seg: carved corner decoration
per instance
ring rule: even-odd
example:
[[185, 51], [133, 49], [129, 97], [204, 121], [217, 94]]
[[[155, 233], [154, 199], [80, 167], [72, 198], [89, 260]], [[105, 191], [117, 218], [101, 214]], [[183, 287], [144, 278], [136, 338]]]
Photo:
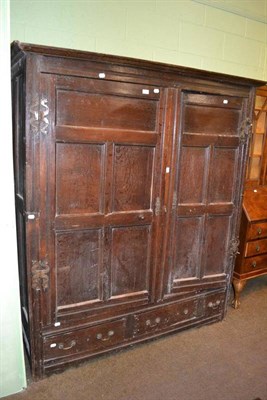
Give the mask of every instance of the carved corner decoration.
[[49, 114], [48, 99], [44, 97], [38, 98], [40, 97], [36, 96], [33, 99], [30, 109], [30, 129], [33, 134], [36, 135], [39, 133], [46, 134], [48, 133], [49, 123], [48, 116]]
[[238, 249], [240, 242], [238, 238], [235, 238], [230, 241], [229, 249], [229, 253], [230, 257], [235, 257], [238, 253], [239, 255]]
[[44, 290], [48, 289], [49, 283], [49, 275], [50, 268], [47, 261], [32, 261], [32, 289], [36, 290], [37, 291], [42, 289]]
[[250, 118], [245, 118], [240, 127], [240, 143], [243, 145], [247, 143], [248, 137], [249, 139], [252, 133], [252, 126], [253, 126], [252, 122]]

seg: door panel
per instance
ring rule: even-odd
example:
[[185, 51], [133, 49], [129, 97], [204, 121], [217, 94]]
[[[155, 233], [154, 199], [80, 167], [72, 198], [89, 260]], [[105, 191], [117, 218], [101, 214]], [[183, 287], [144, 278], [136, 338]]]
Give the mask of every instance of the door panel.
[[153, 175], [153, 169], [154, 149], [150, 147], [140, 146], [135, 146], [115, 145], [114, 166], [113, 197], [113, 211], [125, 211], [150, 209], [151, 205], [151, 187]]
[[61, 232], [56, 234], [56, 265], [57, 287], [57, 304], [59, 307], [87, 301], [101, 299], [101, 283], [100, 279], [103, 268], [103, 259], [102, 261], [103, 246], [102, 233], [101, 229], [93, 229], [85, 231]]
[[179, 204], [194, 203], [201, 203], [204, 201], [204, 197], [206, 181], [205, 170], [206, 172], [206, 164], [208, 161], [208, 155], [209, 155], [207, 147], [199, 147], [183, 146], [181, 153], [180, 175], [179, 188]]
[[104, 156], [104, 145], [90, 144], [57, 143], [56, 148], [56, 192], [57, 214], [72, 214], [95, 213], [100, 212], [103, 199], [103, 184], [104, 172], [103, 168]]
[[150, 244], [151, 240], [150, 226], [132, 226], [130, 227], [121, 227], [112, 229], [112, 238], [111, 263], [110, 267], [111, 271], [111, 297], [127, 294], [132, 295], [139, 292], [149, 292], [149, 276], [150, 254], [151, 248]]
[[42, 86], [49, 94], [48, 103], [51, 107], [50, 118], [50, 135], [42, 138], [47, 157], [45, 161], [48, 167], [42, 172], [41, 187], [49, 192], [51, 201], [49, 212], [45, 217], [40, 216], [42, 229], [41, 240], [49, 249], [50, 276], [51, 282], [50, 291], [46, 292], [47, 307], [50, 307], [51, 322], [66, 318], [70, 321], [77, 318], [77, 313], [81, 312], [84, 318], [92, 315], [116, 311], [117, 307], [132, 308], [150, 302], [154, 295], [155, 285], [155, 252], [159, 251], [159, 217], [154, 214], [156, 198], [161, 196], [161, 165], [160, 160], [164, 135], [163, 112], [164, 93], [154, 93], [153, 86], [146, 85], [146, 91], [143, 93], [143, 85], [121, 82], [76, 77], [44, 76]]
[[170, 238], [166, 238], [168, 255], [165, 267], [164, 291], [167, 296], [177, 293], [181, 288], [192, 289], [206, 284], [220, 282], [227, 279], [230, 241], [234, 238], [233, 234], [234, 218], [236, 214], [236, 187], [241, 178], [242, 148], [239, 138], [241, 121], [244, 110], [244, 99], [210, 94], [181, 93], [181, 112], [180, 131], [174, 143], [176, 157], [173, 164], [173, 180], [174, 194], [177, 194], [177, 205], [174, 196], [172, 203]]

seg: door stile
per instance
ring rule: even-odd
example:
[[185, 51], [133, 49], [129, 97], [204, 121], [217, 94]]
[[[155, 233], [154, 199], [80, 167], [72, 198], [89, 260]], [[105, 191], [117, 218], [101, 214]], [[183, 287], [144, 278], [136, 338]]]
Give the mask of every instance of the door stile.
[[158, 276], [157, 297], [157, 301], [162, 301], [163, 297], [163, 289], [165, 286], [166, 274], [165, 270], [170, 261], [168, 243], [169, 243], [168, 239], [171, 234], [172, 225], [171, 224], [172, 215], [177, 199], [177, 194], [175, 191], [175, 179], [177, 160], [177, 149], [179, 138], [178, 133], [180, 121], [180, 102], [181, 92], [175, 89], [167, 89], [166, 94], [166, 102], [164, 120], [164, 141], [162, 149], [163, 153], [162, 166], [162, 206], [162, 219], [160, 227], [160, 233], [162, 244], [160, 248], [160, 256], [157, 265]]

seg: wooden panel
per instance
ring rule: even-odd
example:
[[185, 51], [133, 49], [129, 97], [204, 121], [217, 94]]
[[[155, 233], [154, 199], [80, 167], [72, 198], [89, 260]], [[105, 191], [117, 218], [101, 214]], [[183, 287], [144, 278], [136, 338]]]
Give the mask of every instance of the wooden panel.
[[149, 268], [150, 260], [150, 226], [133, 226], [131, 227], [120, 227], [112, 229], [111, 272], [111, 296], [117, 296], [125, 294], [130, 294], [137, 292], [148, 291]]
[[212, 203], [232, 202], [235, 186], [235, 178], [237, 158], [237, 149], [229, 149], [225, 148], [215, 147], [213, 152], [213, 156], [211, 162], [211, 173], [209, 185], [209, 202]]
[[76, 330], [72, 332], [64, 333], [57, 335], [47, 336], [43, 338], [44, 359], [46, 360], [58, 358], [62, 358], [74, 355], [84, 352], [91, 353], [102, 351], [124, 341], [125, 335], [125, 319], [114, 321], [83, 329]]
[[174, 248], [175, 253], [174, 257], [173, 276], [174, 280], [181, 280], [191, 278], [195, 278], [199, 277], [201, 262], [201, 247], [202, 223], [203, 217], [194, 217], [192, 218], [177, 218], [176, 223], [176, 232]]
[[143, 313], [134, 315], [135, 324], [134, 329], [134, 336], [138, 336], [156, 332], [173, 325], [175, 325], [191, 319], [194, 319], [198, 317], [198, 307], [199, 299], [191, 299], [177, 304], [173, 304], [162, 307]]
[[267, 236], [267, 222], [262, 222], [260, 223], [250, 224], [250, 227], [249, 227], [247, 239], [259, 239]]
[[204, 195], [205, 187], [205, 174], [207, 165], [208, 149], [207, 147], [189, 147], [183, 146], [181, 154], [180, 174], [179, 191], [179, 204], [188, 203], [202, 203]]
[[56, 263], [57, 285], [57, 302], [58, 306], [63, 306], [97, 299], [101, 296], [100, 291], [100, 274], [102, 270], [102, 235], [100, 229], [71, 232], [61, 232], [56, 234]]
[[71, 144], [57, 143], [56, 148], [56, 192], [57, 214], [71, 214], [94, 213], [100, 212], [102, 203], [103, 167], [103, 161], [104, 145], [82, 144]]
[[157, 105], [157, 101], [153, 100], [137, 99], [124, 96], [101, 94], [62, 90], [58, 90], [57, 95], [57, 125], [112, 128], [151, 131], [155, 131], [156, 127]]
[[184, 101], [188, 104], [193, 104], [203, 106], [215, 107], [219, 107], [225, 109], [231, 108], [234, 109], [241, 109], [242, 107], [243, 99], [239, 97], [235, 97], [227, 95], [222, 96], [209, 94], [191, 93], [185, 93], [184, 96]]
[[247, 257], [260, 254], [267, 253], [267, 239], [261, 239], [263, 240], [258, 240], [250, 242], [248, 242], [246, 246], [245, 257]]
[[230, 217], [222, 216], [217, 216], [208, 216], [206, 220], [205, 243], [204, 252], [205, 256], [204, 271], [204, 276], [214, 275], [219, 274], [223, 274], [226, 269], [228, 258], [228, 246], [230, 223]]
[[265, 255], [260, 255], [244, 259], [243, 262], [242, 269], [242, 273], [252, 272], [259, 269], [267, 269], [267, 254], [263, 254]]
[[240, 115], [240, 111], [231, 109], [227, 109], [211, 107], [206, 107], [191, 105], [186, 105], [184, 111], [184, 132], [200, 133], [218, 135], [218, 134], [229, 135], [237, 135], [237, 130], [239, 122]]
[[152, 187], [153, 161], [154, 149], [150, 147], [140, 146], [127, 146], [115, 145], [114, 168], [113, 204], [113, 211], [125, 211], [150, 209], [151, 203]]

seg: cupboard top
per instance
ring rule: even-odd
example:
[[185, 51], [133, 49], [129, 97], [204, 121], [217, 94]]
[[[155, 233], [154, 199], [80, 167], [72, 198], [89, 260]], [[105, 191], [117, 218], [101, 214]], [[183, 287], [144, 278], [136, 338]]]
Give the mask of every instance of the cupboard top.
[[138, 68], [144, 69], [148, 71], [179, 76], [184, 76], [203, 80], [209, 80], [221, 83], [235, 84], [247, 87], [255, 86], [262, 86], [266, 84], [264, 81], [257, 80], [235, 76], [191, 68], [152, 61], [148, 61], [126, 57], [116, 56], [98, 53], [61, 48], [23, 43], [15, 40], [11, 45], [11, 55], [13, 62], [14, 62], [24, 54], [31, 53], [51, 57], [55, 57], [90, 61], [112, 65], [112, 64], [123, 67]]

